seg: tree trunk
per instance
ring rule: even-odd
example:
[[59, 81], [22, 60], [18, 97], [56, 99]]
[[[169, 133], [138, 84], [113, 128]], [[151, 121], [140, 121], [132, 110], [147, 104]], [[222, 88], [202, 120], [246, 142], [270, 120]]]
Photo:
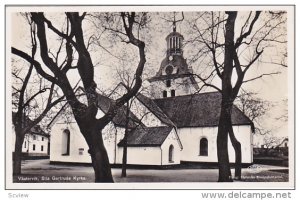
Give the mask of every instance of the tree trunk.
[[226, 100], [222, 99], [221, 113], [218, 127], [217, 144], [217, 152], [219, 168], [219, 177], [218, 181], [221, 182], [232, 182], [232, 178], [230, 168], [228, 152], [228, 134], [229, 126], [231, 126], [230, 121], [227, 119], [230, 119], [231, 113], [231, 108], [229, 104], [228, 104]]
[[94, 170], [95, 176], [95, 182], [101, 182], [114, 183], [113, 178], [111, 173], [111, 169], [107, 152], [104, 145], [102, 135], [102, 131], [98, 132], [99, 131], [93, 131], [87, 139], [87, 142], [89, 146], [89, 152], [91, 156], [92, 164]]
[[24, 139], [24, 137], [20, 136], [21, 135], [16, 132], [16, 133], [15, 150], [13, 156], [13, 175], [19, 175], [21, 174], [21, 170], [22, 154], [22, 147]]
[[128, 101], [126, 104], [126, 111], [125, 116], [126, 114], [125, 128], [125, 132], [123, 140], [124, 144], [123, 149], [122, 166], [121, 178], [122, 177], [126, 177], [127, 173], [126, 174], [127, 166], [127, 141], [129, 130], [129, 121], [130, 115], [129, 117], [130, 111], [130, 105], [131, 105]]
[[[127, 140], [125, 145], [125, 141], [124, 142], [123, 153], [122, 164], [122, 168], [121, 177], [126, 177], [127, 175], [127, 170], [126, 172], [127, 168]], [[124, 139], [125, 140], [125, 136]]]
[[235, 176], [234, 178], [238, 180], [241, 180], [241, 171], [242, 165], [241, 160], [242, 158], [241, 145], [240, 143], [236, 138], [233, 131], [232, 124], [231, 127], [229, 129], [229, 135], [233, 148], [234, 146], [235, 154]]

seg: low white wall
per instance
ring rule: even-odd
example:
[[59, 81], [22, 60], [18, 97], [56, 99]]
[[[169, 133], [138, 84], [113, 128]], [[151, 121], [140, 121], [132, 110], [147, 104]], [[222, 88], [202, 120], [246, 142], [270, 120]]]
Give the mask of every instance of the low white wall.
[[[162, 152], [160, 148], [161, 147], [131, 147], [127, 148], [127, 164], [149, 165], [161, 165], [162, 162], [161, 157]], [[123, 151], [123, 147], [118, 147], [118, 153], [117, 164], [121, 164], [122, 162]]]
[[[202, 162], [218, 162], [217, 155], [217, 135], [218, 127], [210, 127], [202, 128], [198, 128], [179, 128], [179, 136], [183, 145], [183, 150], [181, 156], [181, 161]], [[248, 125], [244, 125], [242, 126], [235, 126], [233, 127], [235, 135], [237, 139], [241, 144], [242, 150], [242, 163], [253, 163], [252, 138], [251, 127]], [[201, 138], [206, 138], [208, 141], [208, 156], [200, 156], [200, 142]], [[229, 138], [228, 139], [228, 149], [230, 162], [235, 162], [235, 153]]]

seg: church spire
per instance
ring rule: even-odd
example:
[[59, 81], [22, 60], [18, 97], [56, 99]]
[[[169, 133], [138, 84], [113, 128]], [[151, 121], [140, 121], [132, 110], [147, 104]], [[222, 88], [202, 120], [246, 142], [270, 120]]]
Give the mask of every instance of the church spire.
[[167, 45], [167, 56], [182, 55], [183, 53], [182, 47], [183, 37], [181, 34], [176, 31], [176, 23], [181, 21], [184, 19], [176, 20], [175, 15], [176, 17], [176, 13], [174, 11], [174, 15], [172, 23], [173, 31], [166, 37]]

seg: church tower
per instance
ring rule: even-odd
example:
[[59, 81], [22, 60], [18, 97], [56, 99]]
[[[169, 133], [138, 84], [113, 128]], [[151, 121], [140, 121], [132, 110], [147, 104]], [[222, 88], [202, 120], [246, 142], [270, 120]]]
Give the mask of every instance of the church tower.
[[192, 94], [197, 91], [199, 87], [195, 80], [193, 76], [193, 72], [192, 68], [187, 65], [186, 59], [184, 59], [183, 54], [182, 44], [184, 39], [182, 35], [176, 31], [176, 24], [174, 20], [173, 25], [173, 31], [166, 38], [167, 48], [166, 57], [162, 61], [159, 70], [154, 77], [148, 79], [151, 85], [151, 92], [153, 98], [161, 98], [179, 96], [185, 95]]

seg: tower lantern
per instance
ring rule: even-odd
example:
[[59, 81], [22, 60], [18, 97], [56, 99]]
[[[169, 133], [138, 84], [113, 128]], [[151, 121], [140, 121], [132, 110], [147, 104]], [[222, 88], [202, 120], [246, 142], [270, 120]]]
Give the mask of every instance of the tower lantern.
[[173, 32], [172, 32], [166, 37], [167, 45], [167, 52], [168, 56], [178, 55], [182, 55], [183, 54], [182, 47], [182, 43], [184, 38], [183, 37], [180, 33], [176, 32], [176, 22], [179, 22], [175, 20], [175, 13], [174, 15], [173, 28]]

